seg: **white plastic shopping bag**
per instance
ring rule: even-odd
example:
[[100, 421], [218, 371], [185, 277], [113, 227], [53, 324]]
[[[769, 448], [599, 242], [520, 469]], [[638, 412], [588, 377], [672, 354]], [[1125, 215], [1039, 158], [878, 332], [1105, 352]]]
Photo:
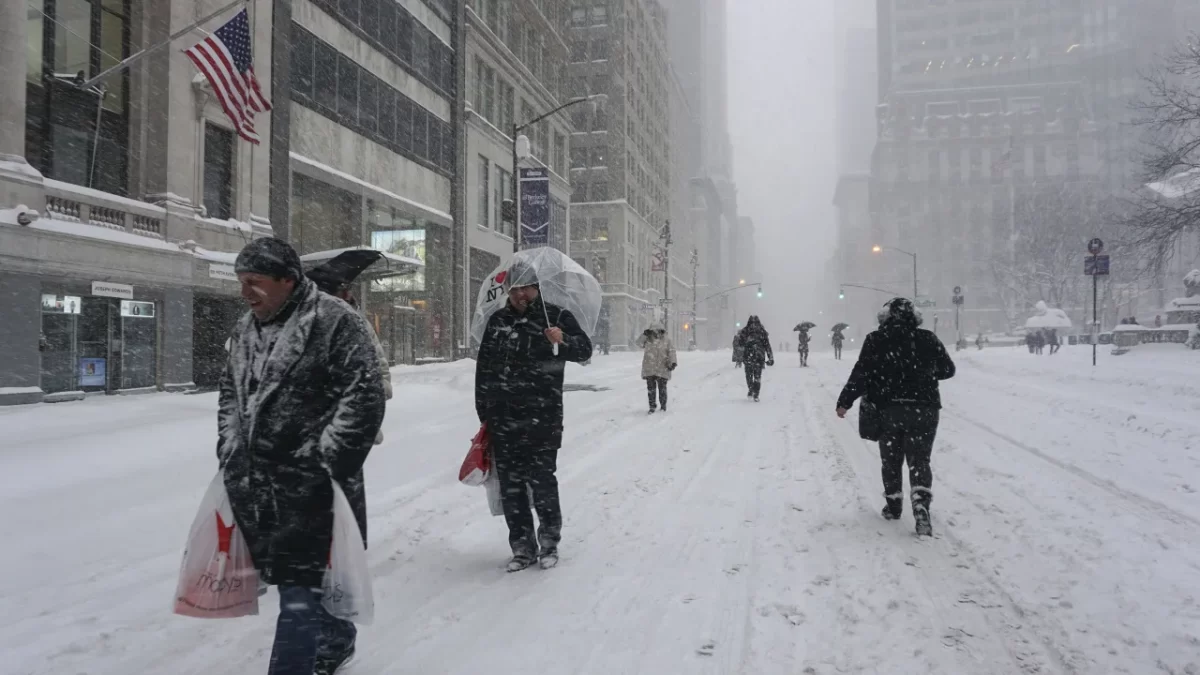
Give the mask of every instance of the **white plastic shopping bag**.
[[322, 605], [333, 616], [365, 625], [373, 621], [374, 608], [373, 595], [364, 542], [355, 515], [341, 487], [333, 481], [333, 534], [329, 561], [324, 580]]
[[487, 472], [486, 478], [484, 484], [489, 508], [492, 516], [499, 516], [503, 515], [503, 509], [501, 489], [497, 471], [493, 469]]
[[258, 614], [258, 577], [245, 538], [235, 522], [223, 479], [223, 471], [219, 471], [207, 489], [192, 525], [184, 552], [175, 596], [174, 613], [197, 618], [233, 618]]

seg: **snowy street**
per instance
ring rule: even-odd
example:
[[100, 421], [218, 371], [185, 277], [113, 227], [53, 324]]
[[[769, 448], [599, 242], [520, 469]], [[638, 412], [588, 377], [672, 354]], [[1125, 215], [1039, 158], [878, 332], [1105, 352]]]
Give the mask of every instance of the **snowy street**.
[[[815, 353], [807, 370], [789, 353], [766, 373], [761, 404], [747, 401], [742, 370], [733, 369], [728, 352], [680, 354], [668, 412], [647, 417], [639, 354], [612, 355], [568, 370], [567, 434], [558, 462], [565, 521], [560, 567], [505, 574], [508, 552], [504, 519], [489, 517], [482, 489], [459, 485], [456, 471], [478, 426], [472, 403], [473, 362], [394, 369], [395, 397], [388, 405], [384, 444], [374, 449], [366, 466], [370, 549], [377, 609], [375, 623], [361, 630], [352, 674], [765, 674], [1200, 673], [1200, 353], [1162, 344], [1120, 358], [1101, 352], [1100, 368], [1092, 369], [1090, 348], [1066, 347], [1053, 358], [1005, 348], [956, 353], [959, 376], [941, 386], [945, 408], [934, 454], [933, 540], [915, 538], [909, 505], [901, 522], [883, 521], [878, 448], [857, 438], [855, 418], [836, 419], [834, 401], [857, 354]], [[172, 594], [187, 529], [215, 469], [216, 395], [158, 394], [0, 409], [0, 538], [9, 545], [0, 565], [0, 645], [7, 674], [257, 674], [265, 672], [279, 599], [269, 592], [258, 617], [208, 622], [171, 615]]]

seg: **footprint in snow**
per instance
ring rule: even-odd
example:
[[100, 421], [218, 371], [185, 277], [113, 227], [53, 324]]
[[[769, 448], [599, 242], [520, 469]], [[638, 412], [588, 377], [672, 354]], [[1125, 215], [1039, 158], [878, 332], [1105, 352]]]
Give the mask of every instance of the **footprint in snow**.
[[697, 654], [704, 656], [713, 656], [715, 649], [715, 643], [714, 641], [707, 642], [698, 649], [697, 650]]

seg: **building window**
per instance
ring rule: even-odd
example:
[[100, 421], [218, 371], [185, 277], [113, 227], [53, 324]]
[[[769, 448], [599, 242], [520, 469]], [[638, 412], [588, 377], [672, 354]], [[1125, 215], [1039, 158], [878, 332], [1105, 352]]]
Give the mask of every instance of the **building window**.
[[590, 194], [590, 199], [595, 202], [606, 201], [610, 200], [608, 183], [604, 181], [592, 183]]
[[481, 155], [478, 159], [478, 217], [477, 224], [483, 227], [489, 227], [491, 211], [489, 207], [490, 187], [489, 183], [490, 175], [490, 163], [487, 157]]
[[572, 146], [570, 150], [571, 162], [571, 168], [586, 168], [589, 163], [589, 149], [585, 147]]
[[503, 201], [512, 199], [513, 192], [512, 190], [513, 174], [503, 169], [497, 168], [497, 179], [498, 183], [497, 187], [498, 197], [496, 207], [496, 222], [498, 231], [511, 238], [515, 237], [515, 229], [514, 224], [510, 221], [506, 221], [502, 216], [502, 207]]
[[554, 170], [561, 174], [565, 174], [567, 167], [567, 140], [566, 135], [556, 132], [554, 134]]
[[232, 217], [234, 137], [233, 132], [206, 122], [204, 132], [203, 203], [209, 217], [220, 219], [228, 219]]
[[28, 3], [27, 67], [26, 158], [47, 177], [122, 195], [127, 194], [129, 74], [127, 70], [105, 79], [103, 94], [79, 89], [74, 81], [98, 74], [130, 54], [129, 1], [89, 2], [85, 0], [59, 0], [48, 2], [36, 0]]
[[607, 218], [594, 218], [591, 223], [591, 235], [593, 240], [602, 241], [608, 241], [609, 237], [609, 222]]
[[300, 174], [293, 174], [292, 183], [291, 215], [293, 244], [301, 255], [314, 252], [360, 245], [362, 236], [362, 200], [359, 195], [334, 187], [323, 182]]

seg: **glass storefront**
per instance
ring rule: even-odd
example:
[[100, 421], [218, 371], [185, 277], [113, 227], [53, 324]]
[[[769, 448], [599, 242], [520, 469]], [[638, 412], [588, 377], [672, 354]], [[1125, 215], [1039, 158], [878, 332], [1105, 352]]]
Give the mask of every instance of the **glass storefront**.
[[157, 381], [157, 353], [158, 347], [157, 302], [147, 300], [129, 300], [64, 293], [42, 292], [41, 387], [47, 393], [75, 391], [107, 392], [156, 386]]

